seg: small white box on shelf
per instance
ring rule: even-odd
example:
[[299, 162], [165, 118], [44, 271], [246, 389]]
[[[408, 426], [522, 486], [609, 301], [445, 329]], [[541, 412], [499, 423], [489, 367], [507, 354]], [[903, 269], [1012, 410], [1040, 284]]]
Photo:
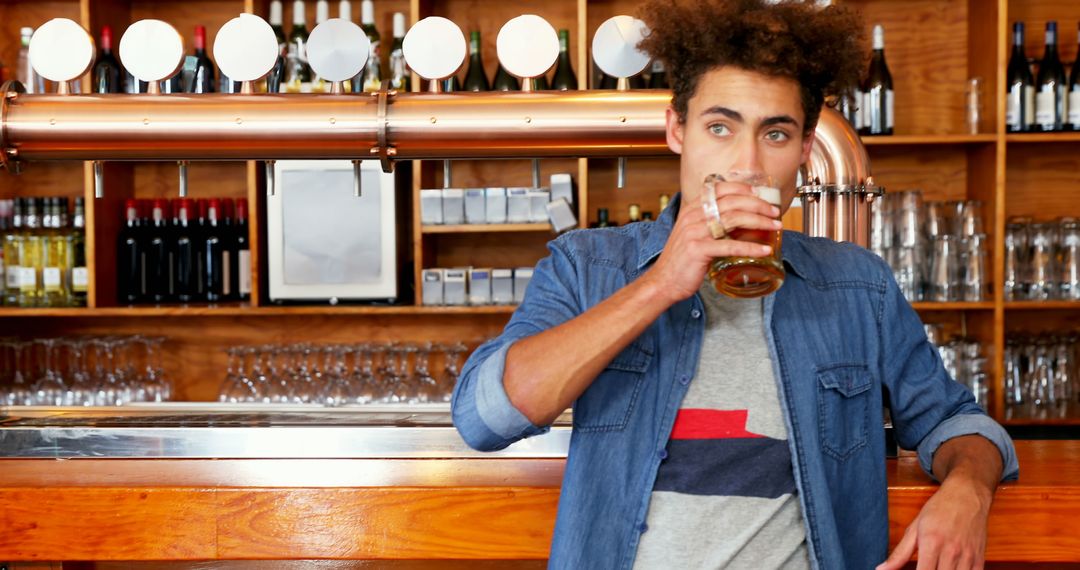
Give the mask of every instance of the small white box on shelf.
[[478, 306], [489, 305], [491, 302], [492, 286], [491, 281], [491, 269], [485, 268], [469, 269], [468, 297], [470, 305]]
[[486, 197], [485, 190], [481, 188], [471, 188], [464, 191], [465, 220], [467, 224], [482, 224], [487, 223], [486, 214]]
[[548, 218], [554, 230], [558, 233], [574, 228], [579, 224], [569, 203], [563, 198], [559, 198], [550, 202], [546, 205]]
[[567, 173], [557, 173], [551, 175], [550, 179], [551, 195], [551, 200], [554, 201], [561, 198], [566, 200], [572, 207], [575, 202], [573, 188], [573, 180], [571, 174]]
[[528, 194], [530, 206], [530, 222], [537, 223], [543, 223], [548, 221], [548, 216], [546, 207], [550, 200], [550, 192], [546, 189], [542, 188], [540, 189], [530, 190]]
[[496, 224], [502, 224], [507, 222], [507, 195], [506, 188], [502, 187], [494, 187], [485, 189], [486, 203], [485, 212], [487, 223]]
[[498, 305], [508, 305], [514, 303], [514, 283], [513, 279], [514, 273], [512, 269], [493, 269], [491, 273], [492, 297], [492, 303]]
[[520, 304], [524, 298], [526, 290], [533, 275], [533, 268], [529, 267], [522, 267], [514, 270], [514, 299], [515, 303]]
[[467, 269], [456, 268], [444, 270], [444, 305], [457, 306], [465, 305], [467, 300]]
[[443, 223], [449, 225], [463, 224], [465, 222], [464, 211], [464, 191], [461, 189], [444, 189], [442, 193]]
[[440, 189], [420, 189], [421, 221], [423, 225], [435, 225], [443, 223], [443, 208], [442, 199], [443, 191]]
[[516, 188], [507, 188], [507, 223], [529, 223], [532, 219], [529, 193], [530, 188], [518, 187]]
[[422, 304], [426, 306], [438, 306], [444, 304], [444, 288], [443, 284], [444, 274], [444, 270], [440, 268], [431, 268], [422, 270]]

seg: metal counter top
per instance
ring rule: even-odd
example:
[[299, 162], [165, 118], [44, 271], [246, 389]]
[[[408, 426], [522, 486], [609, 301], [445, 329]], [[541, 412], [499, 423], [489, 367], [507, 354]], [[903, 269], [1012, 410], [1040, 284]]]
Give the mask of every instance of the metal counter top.
[[467, 446], [453, 427], [448, 404], [396, 405], [332, 408], [317, 406], [246, 405], [208, 403], [167, 403], [106, 408], [0, 407], [0, 458], [148, 458], [297, 459], [382, 458], [565, 458], [570, 442], [570, 413], [561, 417], [547, 434], [523, 440], [499, 452], [476, 452]]

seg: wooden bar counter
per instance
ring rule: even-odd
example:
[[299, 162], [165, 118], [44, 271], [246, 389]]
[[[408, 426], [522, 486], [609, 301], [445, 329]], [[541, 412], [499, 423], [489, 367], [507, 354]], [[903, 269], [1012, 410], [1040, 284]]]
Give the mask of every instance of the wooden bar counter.
[[[520, 458], [384, 459], [0, 459], [0, 561], [215, 560], [489, 560], [541, 561], [547, 557], [565, 460], [557, 458]], [[1080, 441], [1016, 441], [1022, 479], [1000, 486], [992, 509], [987, 554], [988, 562], [1080, 562]], [[894, 544], [936, 487], [921, 471], [914, 455], [888, 461], [891, 536]]]

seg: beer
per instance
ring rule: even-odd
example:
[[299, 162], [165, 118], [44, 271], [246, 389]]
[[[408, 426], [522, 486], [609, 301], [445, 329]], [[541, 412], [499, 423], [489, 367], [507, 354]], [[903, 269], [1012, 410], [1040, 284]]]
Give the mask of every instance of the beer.
[[[771, 248], [771, 253], [764, 257], [722, 257], [713, 261], [708, 272], [708, 278], [718, 292], [735, 298], [752, 298], [767, 295], [775, 291], [782, 285], [785, 275], [781, 259], [782, 230], [769, 230], [734, 228], [727, 232], [724, 238], [767, 245]], [[781, 201], [781, 192], [766, 181], [758, 179], [737, 180], [729, 176], [730, 181], [746, 182], [750, 184], [755, 195], [779, 208]], [[705, 200], [716, 200], [712, 182], [725, 180], [720, 175], [711, 175], [706, 180]]]

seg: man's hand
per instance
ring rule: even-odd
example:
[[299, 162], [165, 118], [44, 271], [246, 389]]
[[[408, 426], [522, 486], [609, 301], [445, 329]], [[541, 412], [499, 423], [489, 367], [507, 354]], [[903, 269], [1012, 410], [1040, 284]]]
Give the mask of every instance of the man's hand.
[[[730, 256], [763, 257], [771, 253], [771, 249], [764, 245], [727, 238], [717, 239], [709, 228], [710, 219], [706, 216], [704, 204], [687, 201], [681, 205], [679, 214], [663, 252], [646, 275], [657, 283], [668, 299], [670, 305], [688, 298], [698, 291], [712, 261], [717, 258]], [[723, 235], [737, 228], [774, 231], [782, 229], [782, 224], [778, 219], [779, 209], [756, 196], [747, 184], [718, 181], [715, 185], [716, 205], [719, 215], [719, 227]]]
[[986, 528], [992, 496], [959, 479], [950, 479], [930, 498], [906, 531], [902, 539], [886, 562], [878, 566], [876, 570], [900, 570], [910, 559], [917, 548], [919, 554], [917, 570], [966, 570], [983, 568], [986, 539]]
[[899, 570], [909, 561], [916, 550], [920, 553], [916, 570], [966, 570], [983, 568], [988, 516], [997, 484], [1001, 477], [1003, 466], [999, 450], [986, 439], [976, 434], [952, 439], [941, 445], [935, 454], [932, 468], [935, 475], [943, 481], [941, 486], [922, 508], [891, 555], [877, 570]]

